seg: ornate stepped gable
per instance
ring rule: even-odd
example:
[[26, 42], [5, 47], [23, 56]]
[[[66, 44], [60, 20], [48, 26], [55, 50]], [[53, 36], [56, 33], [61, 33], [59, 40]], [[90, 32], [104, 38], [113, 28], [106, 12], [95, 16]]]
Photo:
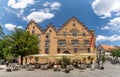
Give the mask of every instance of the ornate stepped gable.
[[43, 33], [43, 31], [41, 27], [32, 19], [31, 20], [27, 26], [26, 29], [26, 31], [29, 31], [29, 27], [34, 25], [36, 27], [38, 27], [36, 28], [40, 31], [39, 32]]
[[[44, 34], [50, 27], [57, 33], [58, 33], [64, 29], [64, 27], [68, 25], [68, 22], [69, 24], [72, 20], [73, 21], [77, 22], [80, 26], [84, 28], [84, 30], [86, 30], [89, 35], [94, 36], [94, 32], [93, 34], [94, 31], [92, 30], [88, 30], [88, 28], [81, 22], [76, 18], [74, 16], [72, 17], [65, 22], [61, 27], [57, 29], [54, 27], [52, 23], [49, 24], [45, 30], [44, 30], [32, 19], [27, 26], [26, 29], [28, 32], [29, 27], [31, 24], [31, 23], [35, 25], [40, 31], [41, 32]], [[75, 28], [70, 30], [73, 31], [79, 32], [79, 30]]]
[[46, 32], [49, 28], [52, 28], [57, 34], [57, 31], [53, 24], [51, 23], [49, 23], [47, 27], [44, 31], [45, 34]]
[[[88, 35], [93, 35], [94, 33], [93, 32], [95, 31], [91, 30], [87, 30], [89, 29], [81, 22], [76, 18], [74, 17], [71, 18], [66, 21], [68, 22], [66, 22], [59, 28], [58, 33], [63, 32], [65, 27], [70, 25], [69, 23], [73, 24], [74, 22], [76, 24], [77, 23], [76, 27], [77, 26], [81, 27], [80, 26], [84, 29], [83, 30], [77, 29], [79, 28], [73, 28], [70, 30], [69, 31], [69, 32], [73, 32], [74, 31], [79, 33], [81, 31], [82, 32], [84, 30]], [[69, 28], [70, 27], [68, 27], [68, 28]]]

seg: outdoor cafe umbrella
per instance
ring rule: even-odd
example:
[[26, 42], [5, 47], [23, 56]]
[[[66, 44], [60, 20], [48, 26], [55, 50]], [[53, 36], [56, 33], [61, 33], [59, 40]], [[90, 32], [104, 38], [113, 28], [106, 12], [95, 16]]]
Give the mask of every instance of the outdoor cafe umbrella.
[[48, 55], [46, 54], [36, 54], [32, 55], [29, 56], [33, 57], [48, 57]]
[[78, 55], [83, 56], [95, 56], [97, 54], [95, 53], [81, 53]]
[[43, 60], [44, 59], [46, 59], [48, 62], [48, 57], [50, 57], [46, 54], [35, 54], [33, 55], [29, 55], [32, 57], [38, 57]]
[[55, 56], [60, 56], [58, 57], [65, 56], [74, 56], [71, 54], [55, 54]]
[[68, 57], [73, 57], [73, 54], [55, 54], [54, 57], [58, 59], [61, 59], [63, 56]]

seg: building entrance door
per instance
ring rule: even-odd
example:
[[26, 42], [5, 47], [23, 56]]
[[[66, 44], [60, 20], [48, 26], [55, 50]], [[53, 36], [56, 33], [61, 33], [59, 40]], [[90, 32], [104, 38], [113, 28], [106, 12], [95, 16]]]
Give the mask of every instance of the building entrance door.
[[70, 52], [66, 50], [66, 51], [63, 52], [63, 54], [70, 54]]

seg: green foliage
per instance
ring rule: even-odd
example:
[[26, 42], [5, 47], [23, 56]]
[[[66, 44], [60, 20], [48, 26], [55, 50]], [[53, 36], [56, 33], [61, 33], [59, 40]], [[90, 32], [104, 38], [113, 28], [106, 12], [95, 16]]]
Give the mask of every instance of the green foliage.
[[120, 48], [115, 49], [111, 50], [111, 55], [114, 57], [120, 57]]
[[67, 66], [65, 65], [70, 65], [70, 58], [69, 58], [65, 56], [63, 56], [62, 59], [62, 63], [63, 67], [62, 65], [63, 68]]
[[36, 64], [37, 62], [38, 64], [39, 58], [40, 57], [35, 57]]
[[4, 33], [2, 28], [0, 24], [0, 38], [4, 36]]
[[86, 62], [86, 58], [84, 56], [83, 61], [84, 62]]
[[4, 35], [3, 29], [2, 28], [0, 24], [0, 58], [3, 58], [3, 54], [1, 49], [2, 47], [2, 43], [1, 42], [2, 38]]
[[31, 34], [28, 32], [21, 30], [18, 29], [17, 31], [16, 29], [14, 33], [13, 31], [12, 38], [14, 41], [14, 45], [15, 43], [14, 48], [14, 49], [18, 55], [22, 55], [25, 56], [37, 53], [39, 49], [38, 48], [38, 40], [36, 36], [32, 34]]
[[15, 56], [14, 55], [9, 53], [9, 54], [6, 55], [5, 58], [7, 61], [12, 62], [15, 58]]
[[[12, 46], [10, 41], [9, 40], [10, 36], [6, 36], [2, 38], [0, 42], [0, 56], [1, 58], [5, 58], [6, 55], [8, 55], [8, 53], [11, 53], [11, 46]], [[4, 53], [4, 51], [5, 51], [5, 52]]]
[[1, 49], [4, 56], [5, 58], [6, 56], [6, 55], [10, 54], [14, 55], [14, 57], [22, 56], [21, 57], [22, 59], [20, 60], [23, 60], [23, 57], [26, 56], [33, 54], [38, 53], [39, 50], [38, 45], [38, 41], [37, 36], [36, 36], [32, 34], [30, 34], [30, 33], [20, 29], [15, 29], [15, 32], [14, 30], [10, 36], [3, 37], [5, 38], [1, 40], [0, 45], [0, 51]]
[[106, 61], [106, 57], [104, 55], [101, 57], [101, 61], [104, 63]]

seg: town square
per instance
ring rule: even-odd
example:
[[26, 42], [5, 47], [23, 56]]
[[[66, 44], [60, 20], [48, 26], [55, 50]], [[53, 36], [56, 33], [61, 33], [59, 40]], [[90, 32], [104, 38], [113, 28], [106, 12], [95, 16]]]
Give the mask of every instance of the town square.
[[80, 0], [73, 1], [65, 0], [66, 1], [60, 0], [4, 0], [0, 0], [0, 77], [119, 77], [120, 75], [120, 28], [120, 0], [86, 0], [88, 1]]
[[0, 77], [41, 77], [39, 76], [44, 77], [102, 77], [100, 76], [105, 77], [119, 77], [120, 73], [120, 69], [119, 71], [120, 67], [120, 65], [113, 65], [108, 62], [109, 63], [105, 63], [105, 69], [103, 70], [95, 69], [95, 71], [92, 71], [89, 69], [84, 70], [76, 69], [73, 70], [69, 72], [71, 73], [67, 73], [60, 71], [53, 71], [53, 69], [45, 70], [36, 69], [33, 71], [28, 71], [25, 69], [21, 69], [16, 71], [10, 72], [6, 72], [6, 70], [5, 69], [1, 70], [0, 71]]

